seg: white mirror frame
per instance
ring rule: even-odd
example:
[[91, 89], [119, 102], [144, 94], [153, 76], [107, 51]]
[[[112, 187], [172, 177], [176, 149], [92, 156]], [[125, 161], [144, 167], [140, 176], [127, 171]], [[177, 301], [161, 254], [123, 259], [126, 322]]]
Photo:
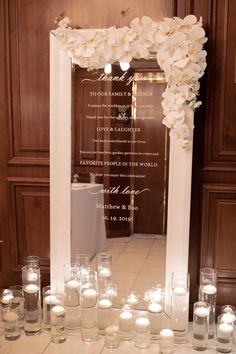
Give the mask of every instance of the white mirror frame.
[[[63, 271], [63, 265], [71, 261], [71, 85], [71, 80], [72, 60], [67, 54], [53, 32], [50, 35], [50, 264], [51, 284], [55, 285], [63, 290], [64, 286]], [[188, 271], [189, 236], [190, 214], [191, 186], [192, 162], [192, 144], [188, 145], [188, 149], [184, 149], [179, 142], [174, 137], [170, 136], [169, 165], [168, 200], [167, 235], [166, 264], [165, 276], [166, 312], [170, 313], [171, 291], [171, 273], [174, 271]], [[189, 110], [188, 113], [190, 123], [193, 127], [193, 110]]]

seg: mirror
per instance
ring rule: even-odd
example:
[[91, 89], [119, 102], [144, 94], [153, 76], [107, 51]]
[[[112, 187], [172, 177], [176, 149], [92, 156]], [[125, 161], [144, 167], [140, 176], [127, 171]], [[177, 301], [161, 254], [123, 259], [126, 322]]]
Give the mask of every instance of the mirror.
[[[152, 189], [153, 187], [140, 186], [135, 184], [145, 180], [145, 178], [131, 178], [132, 174], [147, 175], [147, 172], [135, 170], [137, 166], [132, 166], [132, 163], [141, 161], [154, 164], [159, 163], [158, 159], [160, 155], [152, 156], [153, 160], [148, 162], [143, 153], [141, 160], [136, 160], [131, 153], [142, 152], [148, 152], [148, 150], [139, 150], [141, 143], [135, 148], [134, 144], [127, 142], [137, 138], [132, 137], [132, 134], [138, 137], [139, 131], [120, 130], [123, 128], [140, 128], [133, 125], [135, 119], [128, 119], [136, 116], [136, 121], [139, 121], [138, 117], [143, 117], [146, 113], [140, 108], [140, 112], [134, 110], [135, 105], [132, 101], [132, 108], [130, 113], [130, 100], [123, 108], [114, 106], [112, 111], [101, 113], [103, 120], [106, 114], [115, 120], [108, 119], [110, 123], [95, 125], [93, 120], [94, 112], [87, 112], [88, 118], [84, 118], [91, 127], [79, 133], [85, 135], [86, 139], [80, 139], [77, 141], [73, 135], [74, 127], [71, 127], [71, 121], [72, 111], [84, 106], [84, 98], [81, 105], [76, 106], [81, 98], [80, 94], [76, 100], [73, 99], [72, 88], [74, 84], [72, 77], [73, 64], [72, 59], [73, 48], [74, 43], [87, 43], [86, 40], [93, 40], [94, 38], [106, 41], [113, 31], [119, 31], [114, 28], [106, 30], [76, 30], [71, 32], [72, 36], [69, 43], [70, 47], [66, 51], [64, 45], [67, 38], [63, 31], [67, 29], [63, 22], [62, 26], [59, 30], [59, 35], [62, 35], [62, 43], [58, 40], [53, 32], [50, 34], [50, 247], [51, 269], [51, 283], [63, 288], [63, 264], [70, 262], [74, 247], [71, 235], [71, 218], [73, 211], [71, 207], [72, 196], [71, 191], [71, 175], [72, 170], [81, 174], [81, 183], [84, 183], [83, 179], [83, 172], [78, 171], [77, 161], [105, 161], [126, 162], [129, 166], [112, 166], [108, 164], [100, 166], [91, 166], [91, 170], [87, 169], [85, 173], [86, 183], [89, 175], [89, 187], [93, 186], [90, 182], [95, 180], [95, 184], [101, 185], [97, 191], [110, 191], [110, 193], [97, 193], [90, 195], [96, 195], [104, 198], [103, 205], [125, 205], [124, 214], [120, 214], [123, 219], [118, 223], [112, 208], [104, 211], [102, 207], [96, 209], [104, 212], [104, 223], [107, 231], [113, 233], [121, 230], [121, 226], [125, 228], [127, 234], [131, 234], [136, 231], [142, 233], [146, 230], [141, 229], [141, 225], [135, 224], [140, 220], [141, 204], [145, 198], [130, 198], [134, 193], [127, 193], [122, 202], [117, 202], [113, 197], [111, 191], [118, 191], [145, 190], [140, 196], [142, 197], [150, 193], [144, 189]], [[170, 306], [170, 285], [171, 273], [176, 270], [183, 271], [187, 271], [188, 265], [189, 226], [190, 212], [191, 177], [192, 155], [192, 147], [191, 147], [193, 120], [193, 109], [196, 102], [193, 97], [193, 101], [188, 101], [181, 109], [189, 128], [180, 130], [172, 128], [171, 130], [173, 134], [170, 136], [169, 145], [168, 154], [168, 198], [167, 219], [163, 218], [162, 229], [166, 228], [165, 287], [165, 291], [166, 297], [165, 302], [167, 314], [169, 312]], [[183, 29], [174, 37], [176, 41], [182, 41], [183, 36], [190, 36], [190, 41], [200, 41], [201, 45], [205, 42], [204, 32], [201, 27], [202, 25], [192, 14], [183, 19], [166, 19], [162, 22], [168, 25], [163, 27], [163, 32], [172, 22]], [[158, 24], [154, 24], [151, 19], [144, 17], [139, 34], [139, 26], [136, 29], [137, 19], [133, 21], [132, 36], [136, 32], [137, 41], [142, 40], [145, 49], [150, 46], [150, 36], [146, 38], [148, 32], [142, 32], [142, 28], [151, 25], [151, 29], [155, 31], [159, 30]], [[93, 149], [85, 147], [73, 148], [73, 157], [71, 147], [82, 142], [91, 142], [91, 139], [99, 139], [103, 140], [102, 145], [108, 142], [104, 140], [110, 140], [110, 144], [114, 144], [114, 149], [97, 147], [98, 142], [94, 141], [96, 148]], [[99, 92], [113, 92], [112, 90], [93, 90], [89, 91], [86, 100], [85, 107], [95, 101], [101, 102], [101, 98], [96, 94]], [[85, 68], [90, 67], [91, 63], [88, 57], [89, 50], [80, 56], [80, 50], [76, 50], [76, 60]], [[151, 90], [145, 88], [146, 82], [139, 81], [137, 76], [137, 79], [132, 80], [132, 91], [137, 91], [142, 86], [141, 92], [148, 92]], [[103, 154], [103, 159], [99, 156], [98, 152], [121, 152], [124, 154], [114, 154], [114, 158]], [[194, 86], [196, 81], [204, 73], [204, 65], [202, 65], [200, 72], [192, 79]], [[127, 143], [123, 151], [117, 142], [122, 132], [122, 139]], [[149, 96], [141, 97], [136, 97], [136, 109], [142, 97], [148, 105]], [[192, 24], [197, 32], [199, 28], [199, 36], [191, 37], [191, 28]], [[74, 41], [75, 31], [83, 31], [78, 33], [83, 42], [78, 42]], [[159, 146], [149, 152], [162, 154]], [[186, 59], [177, 63], [182, 67], [191, 59]], [[158, 34], [157, 38], [162, 44], [164, 36]], [[117, 174], [125, 175], [124, 179], [118, 181]], [[107, 109], [110, 97], [105, 97], [105, 104]], [[115, 92], [127, 92], [123, 89], [116, 88]], [[185, 77], [192, 75], [193, 71], [188, 70]], [[108, 80], [107, 86], [114, 84], [113, 80]], [[154, 129], [152, 129], [153, 139], [157, 139]], [[129, 44], [127, 41], [124, 48], [129, 51]], [[140, 137], [140, 141], [148, 141], [148, 138]], [[204, 61], [205, 56], [201, 53], [200, 61]], [[132, 213], [126, 213], [130, 204]], [[165, 61], [166, 57], [159, 56], [161, 61]], [[194, 69], [197, 70], [201, 67], [194, 64]], [[147, 71], [145, 75], [152, 75], [152, 71]], [[154, 87], [160, 88], [162, 84], [158, 84]], [[197, 46], [195, 48], [201, 50], [202, 46]], [[101, 50], [99, 56], [104, 59]], [[135, 100], [132, 93], [129, 98]], [[98, 202], [97, 206], [102, 206], [102, 202]], [[106, 138], [107, 134], [111, 134], [112, 137]], [[98, 57], [97, 55], [92, 59], [96, 61]], [[130, 152], [125, 157], [124, 152]], [[135, 206], [139, 208], [136, 210], [132, 210]], [[167, 188], [163, 187], [166, 195]], [[169, 82], [167, 89], [171, 89]], [[154, 165], [152, 165], [153, 172], [155, 170]], [[146, 167], [145, 171], [152, 169]], [[114, 59], [114, 71], [116, 64]], [[194, 95], [191, 87], [191, 95]], [[119, 103], [120, 97], [116, 97]], [[146, 213], [149, 217], [149, 209]], [[135, 77], [132, 72], [130, 76]], [[139, 41], [136, 47], [139, 48]], [[122, 34], [124, 29], [120, 29]], [[165, 216], [165, 208], [163, 208], [164, 214]], [[155, 270], [159, 267], [155, 265]], [[109, 130], [112, 126], [113, 131]], [[79, 152], [80, 156], [75, 155]], [[103, 66], [107, 64], [106, 60]], [[151, 112], [149, 118], [153, 115]], [[181, 125], [177, 127], [184, 128]], [[96, 134], [92, 131], [95, 129]], [[184, 46], [183, 50], [187, 50]], [[141, 72], [141, 76], [145, 73]], [[157, 97], [161, 97], [158, 93]], [[134, 69], [132, 66], [130, 70]]]
[[112, 281], [117, 283], [118, 291], [117, 303], [121, 303], [130, 290], [135, 291], [143, 298], [145, 291], [160, 284], [164, 288], [165, 272], [167, 196], [168, 148], [168, 136], [167, 129], [162, 123], [163, 115], [161, 103], [166, 84], [164, 73], [158, 68], [156, 60], [134, 60], [124, 69], [118, 62], [109, 67], [109, 74], [102, 69], [89, 71], [74, 64], [72, 79], [73, 84], [72, 103], [73, 110], [72, 119], [72, 177], [71, 200], [71, 224], [72, 260], [77, 253], [89, 253], [94, 267], [97, 253], [106, 251], [112, 255]]

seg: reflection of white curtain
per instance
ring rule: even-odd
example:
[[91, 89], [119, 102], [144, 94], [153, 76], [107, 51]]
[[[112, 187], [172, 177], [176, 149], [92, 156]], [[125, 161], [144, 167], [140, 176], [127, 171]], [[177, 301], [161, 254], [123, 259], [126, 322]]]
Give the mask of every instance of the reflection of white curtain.
[[103, 189], [103, 184], [88, 184], [78, 183], [78, 188], [72, 188], [71, 195], [71, 254], [86, 253], [90, 255], [90, 259], [98, 252], [104, 251], [106, 246], [106, 234], [104, 216], [104, 198], [102, 193], [98, 193]]

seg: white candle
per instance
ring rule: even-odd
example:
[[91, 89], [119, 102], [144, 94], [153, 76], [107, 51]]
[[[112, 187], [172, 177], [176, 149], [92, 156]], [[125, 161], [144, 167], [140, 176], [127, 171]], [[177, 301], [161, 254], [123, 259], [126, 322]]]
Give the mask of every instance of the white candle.
[[128, 331], [132, 330], [133, 324], [133, 314], [130, 312], [126, 310], [125, 310], [120, 314], [119, 319], [119, 329], [122, 331]]
[[209, 315], [209, 310], [207, 308], [203, 307], [198, 307], [194, 310], [194, 314], [199, 317], [205, 317]]
[[172, 330], [170, 329], [164, 329], [160, 331], [160, 352], [164, 354], [169, 354], [173, 353], [174, 347], [174, 334]]
[[27, 274], [27, 281], [30, 282], [34, 282], [38, 281], [38, 274], [34, 272]]
[[163, 329], [162, 331], [161, 329], [160, 336], [162, 340], [172, 340], [174, 338], [174, 334], [172, 330], [170, 329]]
[[132, 293], [130, 294], [129, 294], [127, 298], [127, 302], [129, 305], [133, 305], [133, 306], [138, 304], [138, 298], [136, 294]]
[[60, 305], [55, 305], [57, 306], [53, 306], [51, 310], [51, 324], [53, 325], [57, 325], [58, 323], [58, 317], [62, 317], [65, 316], [65, 311], [64, 307]]
[[58, 301], [57, 300], [56, 296], [52, 295], [48, 295], [44, 297], [43, 302], [48, 305], [53, 304], [54, 304]]
[[160, 304], [156, 303], [150, 303], [148, 306], [148, 311], [154, 313], [161, 313], [163, 310], [163, 308]]
[[1, 302], [1, 303], [5, 305], [9, 304], [11, 300], [13, 300], [14, 297], [12, 293], [8, 293], [2, 297]]
[[108, 268], [103, 267], [99, 269], [98, 272], [99, 276], [103, 278], [107, 278], [111, 276], [111, 272], [109, 268]]
[[79, 306], [79, 288], [80, 284], [78, 280], [76, 280], [72, 279], [65, 283], [65, 305], [73, 307], [78, 306]]
[[174, 295], [181, 296], [183, 296], [187, 294], [187, 290], [183, 287], [177, 287], [173, 289], [173, 291]]
[[14, 312], [8, 312], [4, 314], [4, 320], [7, 322], [13, 322], [17, 320], [18, 319], [18, 315]]
[[202, 289], [202, 290], [205, 294], [210, 295], [216, 294], [217, 290], [217, 289], [214, 285], [208, 284], [209, 285], [205, 285]]
[[146, 332], [150, 330], [150, 320], [149, 322], [148, 318], [142, 317], [138, 318], [137, 318], [135, 322], [135, 330], [140, 333]]
[[24, 286], [24, 291], [29, 294], [33, 294], [39, 291], [39, 287], [37, 285], [33, 284], [29, 284], [29, 285]]
[[79, 281], [75, 280], [71, 280], [67, 282], [66, 281], [66, 286], [70, 288], [71, 289], [78, 289], [80, 285]]
[[94, 289], [87, 289], [83, 291], [82, 296], [82, 306], [88, 307], [92, 307], [96, 306], [97, 294], [96, 290]]
[[236, 320], [236, 316], [232, 313], [226, 313], [222, 314], [222, 319], [226, 322], [234, 322]]
[[112, 302], [108, 299], [100, 299], [98, 302], [98, 307], [101, 309], [107, 309], [112, 307]]
[[217, 337], [222, 338], [229, 338], [231, 335], [233, 331], [233, 326], [231, 324], [225, 323], [220, 323], [217, 330]]

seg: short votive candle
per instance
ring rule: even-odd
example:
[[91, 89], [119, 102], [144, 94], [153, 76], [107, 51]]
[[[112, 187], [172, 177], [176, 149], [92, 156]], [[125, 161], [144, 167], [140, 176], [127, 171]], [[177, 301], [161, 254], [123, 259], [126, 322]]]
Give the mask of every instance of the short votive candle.
[[105, 330], [105, 346], [110, 349], [114, 349], [118, 347], [120, 342], [119, 327], [115, 325], [110, 325], [112, 326], [108, 326]]
[[216, 332], [217, 338], [216, 346], [216, 350], [221, 353], [229, 353], [232, 351], [232, 347], [233, 327], [233, 322], [228, 322], [223, 316], [225, 315], [219, 315], [217, 319], [217, 328]]
[[170, 329], [162, 329], [160, 333], [160, 344], [159, 342], [160, 352], [162, 354], [172, 354], [174, 351], [174, 332]]
[[19, 315], [16, 311], [16, 309], [15, 305], [11, 303], [3, 308], [2, 311], [2, 318], [4, 326], [5, 339], [11, 341], [18, 339], [20, 336], [20, 328]]

